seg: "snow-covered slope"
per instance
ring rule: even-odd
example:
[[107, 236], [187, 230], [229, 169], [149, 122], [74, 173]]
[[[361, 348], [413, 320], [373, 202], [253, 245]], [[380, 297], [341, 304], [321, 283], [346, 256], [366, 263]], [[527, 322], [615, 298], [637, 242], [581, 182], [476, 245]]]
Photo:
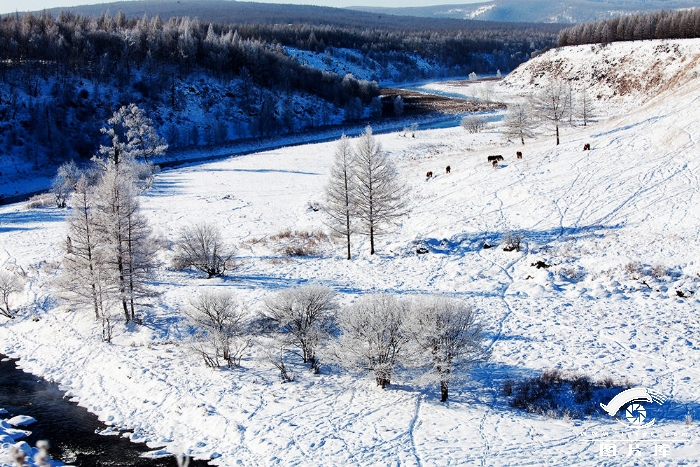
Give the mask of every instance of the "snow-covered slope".
[[[111, 346], [101, 342], [99, 329], [88, 312], [67, 311], [56, 303], [50, 284], [61, 258], [58, 246], [65, 237], [64, 212], [52, 209], [28, 210], [22, 205], [0, 207], [0, 265], [25, 272], [29, 282], [19, 302], [25, 307], [17, 320], [0, 322], [0, 351], [22, 358], [22, 367], [61, 383], [72, 397], [111, 424], [134, 429], [131, 437], [171, 451], [184, 448], [222, 465], [586, 465], [630, 465], [629, 451], [639, 465], [694, 465], [700, 457], [700, 237], [700, 158], [695, 156], [700, 138], [700, 81], [686, 78], [654, 98], [650, 89], [635, 96], [646, 104], [584, 128], [565, 128], [559, 147], [547, 134], [522, 146], [504, 141], [496, 122], [476, 136], [457, 128], [416, 132], [415, 139], [399, 133], [378, 136], [411, 193], [412, 210], [398, 231], [380, 239], [377, 256], [369, 256], [367, 240], [355, 240], [353, 261], [344, 260], [342, 246], [327, 244], [316, 257], [282, 258], [265, 239], [282, 231], [324, 229], [324, 216], [309, 205], [322, 200], [335, 143], [288, 148], [160, 173], [141, 203], [158, 233], [172, 241], [181, 226], [215, 219], [238, 246], [241, 266], [230, 278], [206, 280], [163, 268], [154, 279], [164, 294], [145, 312], [143, 327], [120, 327]], [[461, 298], [474, 306], [486, 322], [493, 358], [452, 390], [447, 404], [440, 403], [436, 387], [424, 387], [405, 372], [386, 391], [376, 387], [372, 379], [326, 365], [321, 375], [311, 375], [299, 364], [294, 383], [279, 384], [276, 370], [262, 359], [259, 345], [243, 361], [242, 369], [211, 371], [183, 345], [188, 333], [181, 310], [199, 289], [226, 287], [236, 292], [253, 315], [268, 294], [306, 282], [317, 282], [340, 290], [344, 304], [372, 291], [405, 294], [441, 293]], [[552, 367], [600, 379], [607, 377], [652, 389], [668, 398], [657, 424], [640, 432], [613, 420], [603, 412], [586, 419], [555, 419], [514, 410], [501, 390], [503, 381], [532, 375]], [[582, 70], [595, 60], [595, 51], [573, 48], [567, 62]], [[524, 235], [522, 252], [502, 251], [503, 238], [511, 231]], [[521, 69], [518, 79], [510, 78], [509, 93], [530, 89]], [[506, 158], [496, 170], [485, 159], [493, 153]], [[603, 445], [616, 445], [616, 456], [604, 457]], [[414, 254], [421, 244], [431, 250], [427, 255]], [[426, 181], [428, 169], [438, 175]], [[664, 41], [644, 47], [668, 46]], [[551, 267], [537, 269], [538, 260]], [[498, 247], [483, 250], [484, 242]]]
[[577, 91], [585, 89], [598, 100], [624, 105], [628, 107], [640, 104], [669, 90], [675, 89], [692, 80], [696, 80], [700, 74], [700, 39], [617, 42], [607, 46], [595, 45], [586, 45], [553, 49], [525, 63], [512, 72], [501, 83], [513, 92], [531, 92], [554, 78], [561, 78], [569, 81]]

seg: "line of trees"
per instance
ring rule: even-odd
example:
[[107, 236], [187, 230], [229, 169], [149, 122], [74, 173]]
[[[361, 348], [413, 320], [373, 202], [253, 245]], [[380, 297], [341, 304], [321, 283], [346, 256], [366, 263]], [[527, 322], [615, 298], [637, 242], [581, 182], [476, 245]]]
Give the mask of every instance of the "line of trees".
[[[137, 306], [140, 300], [154, 295], [154, 291], [148, 286], [150, 272], [155, 266], [156, 243], [146, 217], [141, 213], [137, 196], [142, 189], [148, 186], [148, 180], [152, 174], [151, 167], [145, 160], [150, 156], [162, 154], [167, 148], [153, 132], [142, 110], [133, 104], [117, 110], [102, 131], [110, 137], [110, 146], [101, 146], [90, 168], [82, 172], [69, 165], [60, 171], [54, 186], [61, 197], [69, 197], [71, 210], [67, 217], [68, 233], [64, 246], [65, 252], [62, 272], [59, 282], [63, 297], [76, 307], [88, 306], [103, 325], [103, 340], [111, 341], [114, 316], [121, 312], [126, 322], [137, 321]], [[72, 187], [72, 194], [66, 195], [67, 186]]]
[[450, 384], [472, 365], [489, 359], [482, 325], [475, 310], [462, 301], [439, 296], [417, 297], [403, 297], [387, 294], [366, 295], [358, 298], [354, 304], [344, 307], [338, 305], [336, 292], [324, 286], [311, 285], [281, 291], [267, 298], [260, 317], [269, 324], [261, 328], [243, 322], [240, 308], [232, 294], [203, 292], [193, 299], [187, 314], [196, 330], [190, 344], [209, 367], [220, 367], [220, 359], [236, 366], [240, 365], [241, 357], [253, 341], [253, 336], [259, 333], [259, 342], [266, 350], [260, 353], [279, 370], [283, 381], [293, 381], [294, 375], [290, 369], [292, 356], [308, 365], [314, 373], [318, 373], [322, 356], [329, 362], [337, 363], [354, 372], [371, 372], [378, 386], [386, 388], [397, 373], [403, 371], [416, 381], [439, 384], [442, 402], [448, 399]]
[[663, 11], [652, 13], [627, 15], [610, 19], [581, 23], [559, 31], [557, 42], [559, 46], [564, 46], [588, 44], [606, 44], [619, 41], [626, 41], [660, 39], [672, 39], [695, 38], [700, 37], [700, 8], [671, 11]]
[[593, 98], [585, 87], [576, 92], [570, 82], [561, 78], [556, 78], [544, 84], [538, 93], [527, 97], [521, 101], [510, 104], [504, 117], [502, 131], [506, 137], [520, 140], [521, 144], [525, 144], [525, 138], [532, 138], [538, 125], [543, 123], [552, 129], [558, 146], [560, 142], [560, 128], [564, 125], [573, 126], [579, 124], [585, 126], [596, 116], [596, 110]]
[[370, 254], [375, 254], [375, 237], [395, 228], [400, 220], [408, 211], [408, 190], [399, 183], [397, 173], [380, 144], [373, 135], [371, 126], [367, 126], [362, 134], [358, 137], [354, 150], [347, 137], [343, 136], [338, 142], [329, 181], [326, 187], [326, 212], [329, 220], [328, 225], [333, 234], [344, 239], [347, 251], [347, 259], [351, 259], [351, 238], [354, 233], [369, 237], [370, 243]]

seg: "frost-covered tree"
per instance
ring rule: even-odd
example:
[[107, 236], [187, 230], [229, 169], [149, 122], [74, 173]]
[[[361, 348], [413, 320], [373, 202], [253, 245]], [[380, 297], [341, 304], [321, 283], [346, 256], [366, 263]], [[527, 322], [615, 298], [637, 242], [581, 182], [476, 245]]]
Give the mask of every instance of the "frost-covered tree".
[[405, 353], [410, 336], [405, 327], [405, 322], [410, 310], [410, 304], [403, 300], [399, 300], [396, 296], [387, 294], [362, 296], [352, 305], [341, 310], [338, 319], [339, 327], [341, 331], [339, 357], [342, 362], [359, 368], [371, 370], [374, 374], [377, 385], [383, 388], [390, 384], [395, 368]]
[[516, 103], [509, 106], [503, 120], [503, 133], [509, 138], [516, 138], [520, 140], [521, 144], [525, 144], [524, 138], [532, 138], [534, 135], [533, 131], [535, 124], [534, 118], [531, 114], [530, 107], [525, 103]]
[[110, 139], [110, 146], [101, 145], [99, 151], [100, 157], [96, 160], [109, 161], [116, 166], [125, 161], [143, 159], [145, 163], [149, 164], [148, 158], [164, 154], [167, 149], [167, 144], [156, 133], [153, 127], [153, 123], [137, 105], [133, 103], [119, 108], [108, 121], [106, 126], [100, 130]]
[[5, 271], [0, 271], [0, 296], [2, 299], [2, 303], [0, 303], [0, 315], [4, 316], [11, 319], [14, 319], [16, 313], [10, 305], [10, 296], [18, 293], [22, 291], [24, 287], [24, 281], [18, 275]]
[[97, 319], [103, 319], [107, 316], [108, 300], [110, 285], [106, 264], [104, 238], [99, 234], [94, 218], [96, 214], [92, 190], [86, 177], [82, 175], [76, 183], [74, 192], [70, 199], [70, 205], [71, 209], [67, 218], [68, 230], [68, 235], [64, 244], [65, 252], [63, 263], [63, 272], [59, 280], [64, 298], [77, 305], [91, 306]]
[[344, 134], [339, 141], [335, 153], [334, 164], [331, 170], [330, 179], [326, 187], [326, 212], [329, 218], [328, 225], [333, 235], [344, 238], [347, 250], [347, 259], [351, 259], [351, 237], [354, 225], [352, 219], [353, 215], [356, 184], [353, 171], [354, 159], [354, 152], [348, 138]]
[[401, 217], [406, 214], [408, 206], [408, 197], [407, 190], [399, 182], [396, 170], [389, 161], [387, 156], [373, 135], [371, 126], [367, 126], [365, 130], [358, 139], [355, 151], [354, 171], [356, 175], [357, 185], [354, 198], [355, 212], [358, 222], [358, 232], [369, 237], [370, 241], [370, 254], [375, 254], [375, 236], [383, 233], [396, 226]]
[[484, 116], [480, 115], [470, 115], [462, 118], [461, 122], [461, 126], [467, 131], [472, 134], [478, 133], [483, 130], [486, 126], [486, 120]]
[[53, 179], [50, 191], [54, 196], [57, 208], [62, 208], [66, 207], [69, 196], [73, 192], [75, 185], [80, 177], [81, 172], [73, 160], [71, 160], [62, 164], [58, 169], [56, 177]]
[[535, 96], [534, 105], [536, 113], [540, 119], [550, 122], [555, 127], [556, 145], [560, 144], [559, 130], [561, 123], [566, 117], [570, 109], [568, 104], [570, 92], [568, 83], [561, 79], [555, 79], [545, 85], [541, 92]]
[[274, 320], [280, 333], [280, 337], [286, 346], [297, 349], [304, 363], [309, 363], [314, 372], [318, 372], [319, 366], [317, 351], [322, 342], [330, 336], [330, 331], [335, 322], [337, 306], [335, 299], [336, 292], [329, 288], [316, 285], [295, 288], [283, 291], [265, 300], [265, 313]]
[[193, 324], [198, 329], [194, 336], [191, 347], [202, 356], [207, 366], [216, 367], [220, 366], [220, 357], [230, 366], [240, 366], [240, 362], [245, 352], [252, 345], [252, 340], [246, 331], [244, 321], [245, 313], [234, 295], [229, 292], [218, 292], [204, 291], [190, 301], [190, 308], [185, 312]]
[[432, 379], [440, 384], [442, 402], [447, 401], [450, 382], [456, 370], [488, 358], [484, 345], [482, 326], [477, 320], [473, 308], [460, 301], [441, 297], [422, 298], [413, 299], [409, 322], [406, 327], [418, 349], [422, 365], [427, 368]]
[[119, 302], [127, 322], [136, 319], [135, 301], [150, 294], [151, 292], [147, 286], [148, 273], [154, 265], [155, 252], [152, 246], [151, 230], [145, 218], [141, 213], [134, 186], [133, 174], [131, 170], [118, 166], [108, 165], [94, 192], [96, 209], [94, 220], [97, 232], [101, 236], [111, 283], [115, 285], [116, 298]]
[[226, 271], [234, 267], [233, 259], [236, 251], [224, 241], [221, 231], [216, 225], [209, 223], [203, 223], [195, 225], [184, 227], [177, 242], [175, 262], [176, 268], [181, 269], [191, 267], [207, 274], [207, 278], [224, 275]]

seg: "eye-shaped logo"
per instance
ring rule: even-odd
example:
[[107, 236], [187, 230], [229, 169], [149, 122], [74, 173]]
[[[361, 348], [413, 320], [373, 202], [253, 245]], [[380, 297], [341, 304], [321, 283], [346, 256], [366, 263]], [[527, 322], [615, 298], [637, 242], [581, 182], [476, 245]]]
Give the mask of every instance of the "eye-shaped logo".
[[[655, 419], [647, 420], [647, 410], [644, 404], [654, 403], [661, 405], [666, 401], [666, 397], [662, 395], [642, 387], [634, 388], [628, 389], [616, 395], [607, 405], [602, 403], [600, 405], [610, 416], [614, 417], [622, 407], [626, 407], [623, 416], [625, 421], [630, 425], [637, 428], [642, 428], [654, 425]], [[615, 418], [619, 421], [623, 421], [622, 420]]]

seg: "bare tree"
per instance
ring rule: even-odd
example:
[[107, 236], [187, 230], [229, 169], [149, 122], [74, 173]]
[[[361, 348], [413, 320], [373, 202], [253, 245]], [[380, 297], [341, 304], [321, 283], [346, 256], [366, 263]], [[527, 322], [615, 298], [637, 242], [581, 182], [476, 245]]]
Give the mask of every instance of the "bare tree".
[[521, 144], [525, 144], [524, 137], [533, 138], [534, 120], [530, 113], [530, 109], [528, 105], [524, 103], [515, 103], [517, 104], [510, 105], [503, 120], [504, 134], [509, 138], [520, 138]]
[[65, 253], [63, 263], [63, 272], [59, 279], [59, 284], [63, 292], [63, 297], [71, 302], [79, 305], [83, 304], [91, 306], [97, 319], [105, 319], [110, 285], [106, 268], [104, 238], [99, 235], [94, 219], [95, 213], [94, 199], [87, 178], [82, 175], [75, 185], [75, 191], [70, 200], [71, 209], [67, 218], [68, 228], [68, 235], [64, 245]]
[[351, 236], [354, 227], [351, 221], [353, 215], [356, 184], [352, 170], [354, 162], [354, 153], [347, 137], [343, 135], [339, 141], [336, 150], [334, 164], [331, 170], [330, 179], [326, 188], [326, 212], [329, 218], [328, 225], [334, 235], [345, 238], [347, 250], [347, 259], [351, 259]]
[[283, 383], [291, 382], [295, 380], [295, 376], [288, 366], [287, 361], [287, 354], [289, 350], [285, 342], [277, 339], [274, 339], [271, 344], [266, 345], [263, 353], [265, 360], [271, 364], [280, 371], [280, 377]]
[[214, 292], [206, 291], [201, 293], [190, 302], [191, 307], [186, 313], [193, 324], [199, 328], [191, 345], [194, 350], [201, 355], [208, 366], [215, 367], [220, 366], [219, 357], [227, 362], [228, 366], [240, 366], [241, 358], [252, 343], [252, 339], [246, 333], [243, 320], [245, 315], [234, 295], [228, 292]]
[[370, 237], [370, 254], [375, 254], [375, 235], [380, 235], [396, 225], [399, 219], [407, 213], [407, 191], [398, 181], [397, 173], [373, 135], [371, 127], [367, 126], [365, 130], [359, 138], [356, 146], [355, 171], [357, 179], [357, 188], [354, 199], [354, 203], [357, 208], [355, 212], [359, 221], [358, 232]]
[[477, 322], [473, 308], [460, 301], [439, 297], [414, 299], [407, 329], [420, 352], [421, 359], [434, 380], [440, 384], [442, 402], [447, 401], [450, 382], [453, 378], [455, 370], [489, 358], [483, 343], [482, 325]]
[[478, 133], [483, 130], [486, 126], [486, 120], [483, 116], [479, 115], [470, 115], [462, 118], [461, 122], [461, 126], [467, 131], [472, 134]]
[[267, 314], [275, 321], [282, 338], [287, 347], [295, 348], [299, 350], [304, 363], [310, 363], [312, 369], [316, 374], [319, 370], [319, 360], [317, 354], [317, 349], [324, 339], [329, 337], [329, 332], [334, 324], [337, 307], [335, 300], [336, 292], [329, 288], [315, 285], [311, 285], [283, 291], [265, 301]]
[[569, 96], [569, 85], [563, 79], [555, 79], [547, 84], [535, 98], [535, 110], [539, 118], [548, 121], [554, 125], [556, 137], [556, 144], [560, 145], [559, 128], [561, 123], [566, 117], [570, 109], [568, 104]]
[[183, 228], [176, 246], [177, 251], [175, 260], [176, 268], [181, 269], [192, 267], [207, 274], [207, 278], [224, 275], [227, 270], [232, 268], [235, 251], [225, 243], [220, 229], [213, 224], [205, 223]]
[[383, 388], [390, 384], [394, 370], [405, 350], [410, 337], [405, 329], [404, 321], [409, 312], [409, 304], [396, 298], [394, 295], [383, 294], [364, 296], [358, 299], [353, 305], [342, 310], [339, 316], [339, 326], [342, 333], [340, 340], [340, 360], [349, 364], [373, 371], [377, 385]]
[[591, 97], [587, 89], [585, 87], [581, 93], [579, 100], [579, 116], [582, 120], [585, 127], [589, 123], [595, 115], [594, 101]]
[[4, 316], [11, 319], [14, 319], [16, 313], [10, 305], [10, 296], [22, 291], [24, 287], [24, 281], [18, 276], [9, 272], [4, 271], [0, 271], [0, 295], [2, 298], [2, 303], [0, 303], [0, 315]]
[[65, 208], [69, 197], [73, 190], [81, 174], [80, 170], [73, 160], [72, 160], [61, 165], [58, 170], [56, 176], [52, 182], [51, 188], [51, 192], [54, 196], [57, 208]]

